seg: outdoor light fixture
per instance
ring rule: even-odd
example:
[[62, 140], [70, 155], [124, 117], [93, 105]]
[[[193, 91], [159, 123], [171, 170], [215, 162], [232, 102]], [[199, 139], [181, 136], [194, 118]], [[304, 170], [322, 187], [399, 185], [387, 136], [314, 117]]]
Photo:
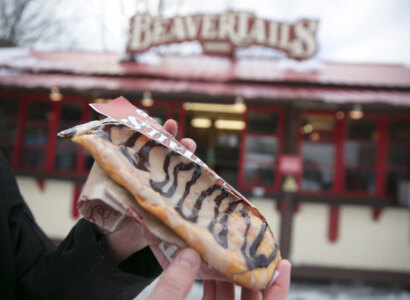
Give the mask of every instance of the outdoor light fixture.
[[220, 119], [215, 121], [215, 126], [217, 129], [234, 130], [242, 130], [244, 129], [246, 125], [244, 121], [236, 120], [228, 120]]
[[309, 134], [313, 132], [314, 128], [312, 124], [309, 123], [303, 126], [303, 133], [305, 134]]
[[235, 102], [233, 106], [234, 110], [239, 113], [244, 113], [246, 110], [246, 106], [244, 102], [244, 98], [242, 96], [238, 96], [235, 98]]
[[357, 120], [362, 118], [363, 117], [363, 113], [362, 108], [360, 104], [356, 104], [352, 107], [354, 108], [349, 112], [349, 117], [352, 119]]
[[49, 97], [51, 101], [58, 102], [62, 100], [63, 96], [60, 91], [58, 87], [55, 86], [51, 88], [51, 93], [50, 91]]
[[152, 98], [151, 92], [149, 91], [145, 91], [143, 94], [143, 99], [141, 101], [142, 106], [146, 107], [150, 107], [153, 106], [154, 102], [154, 100]]
[[311, 134], [309, 138], [311, 139], [309, 140], [316, 142], [320, 140], [320, 134], [317, 132], [315, 132]]
[[212, 121], [210, 119], [206, 118], [194, 118], [191, 120], [191, 124], [193, 127], [200, 128], [207, 128], [211, 127], [212, 123]]
[[336, 112], [336, 117], [338, 120], [342, 120], [344, 118], [345, 114], [343, 111], [340, 111]]
[[98, 103], [102, 104], [104, 103], [108, 103], [112, 101], [112, 99], [98, 98], [97, 97], [94, 101], [94, 103]]
[[[187, 111], [193, 111], [210, 112], [225, 113], [227, 112], [235, 114], [241, 114], [245, 111], [239, 111], [235, 110], [235, 104], [224, 104], [204, 103], [186, 102], [183, 104], [183, 108]], [[245, 105], [245, 109], [246, 111], [246, 107]]]

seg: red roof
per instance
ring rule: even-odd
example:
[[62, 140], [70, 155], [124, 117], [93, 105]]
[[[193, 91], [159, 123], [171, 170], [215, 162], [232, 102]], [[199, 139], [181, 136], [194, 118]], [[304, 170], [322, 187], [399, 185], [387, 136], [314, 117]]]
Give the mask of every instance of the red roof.
[[263, 84], [206, 82], [202, 81], [193, 82], [185, 80], [175, 80], [123, 77], [87, 76], [75, 76], [64, 74], [15, 74], [4, 77], [0, 77], [0, 83], [4, 85], [29, 88], [45, 88], [49, 89], [54, 86], [79, 90], [102, 89], [113, 91], [118, 91], [118, 96], [123, 92], [141, 91], [148, 90], [163, 93], [181, 93], [199, 94], [213, 96], [230, 96], [241, 95], [247, 99], [259, 98], [277, 101], [286, 100], [317, 100], [334, 103], [346, 103], [350, 102], [367, 103], [388, 103], [394, 105], [403, 105], [410, 106], [410, 91], [402, 91], [362, 90], [355, 88], [328, 87], [328, 88], [304, 86], [295, 87], [289, 86], [276, 86]]
[[122, 90], [131, 91], [151, 90], [155, 92], [174, 93], [187, 93], [228, 96], [242, 95], [246, 98], [283, 99], [308, 99], [335, 102], [387, 102], [391, 104], [410, 106], [410, 69], [399, 65], [346, 64], [310, 61], [303, 63], [271, 59], [247, 58], [232, 60], [227, 58], [198, 56], [174, 56], [158, 57], [150, 64], [131, 62], [120, 62], [118, 55], [112, 54], [67, 52], [33, 52], [28, 55], [15, 56], [11, 61], [0, 62], [0, 66], [14, 71], [8, 72], [0, 72], [0, 85], [7, 86], [48, 88], [52, 86], [58, 86], [62, 88], [118, 90], [119, 95]]

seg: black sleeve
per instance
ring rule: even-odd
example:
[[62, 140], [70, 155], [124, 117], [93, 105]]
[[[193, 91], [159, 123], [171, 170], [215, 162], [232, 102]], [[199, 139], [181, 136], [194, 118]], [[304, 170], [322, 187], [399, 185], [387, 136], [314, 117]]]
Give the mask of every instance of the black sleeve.
[[149, 248], [145, 248], [132, 256], [118, 266], [106, 255], [100, 246], [103, 236], [95, 226], [87, 221], [81, 219], [68, 236], [58, 248], [45, 254], [27, 274], [21, 280], [19, 287], [23, 299], [102, 299], [131, 299], [135, 296], [158, 276], [161, 270]]
[[65, 240], [61, 243], [59, 247], [55, 247], [38, 226], [19, 191], [14, 177], [5, 159], [0, 152], [0, 205], [1, 211], [0, 218], [1, 229], [2, 237], [1, 254], [11, 253], [11, 260], [6, 257], [0, 257], [0, 261], [7, 261], [7, 267], [0, 271], [0, 275], [9, 275], [16, 282], [6, 288], [16, 289], [12, 293], [19, 299], [132, 299], [146, 286], [159, 275], [162, 270], [148, 247], [136, 253], [118, 267], [105, 253], [102, 246], [104, 236], [94, 224], [81, 219], [73, 228]]

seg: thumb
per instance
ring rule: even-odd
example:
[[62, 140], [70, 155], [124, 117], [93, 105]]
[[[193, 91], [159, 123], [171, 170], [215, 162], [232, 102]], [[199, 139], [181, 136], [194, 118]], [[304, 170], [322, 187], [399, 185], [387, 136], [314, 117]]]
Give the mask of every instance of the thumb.
[[173, 300], [181, 300], [185, 298], [191, 289], [196, 275], [200, 266], [200, 256], [193, 250], [188, 248], [181, 251], [163, 273], [157, 285], [148, 300], [160, 300], [164, 299]]

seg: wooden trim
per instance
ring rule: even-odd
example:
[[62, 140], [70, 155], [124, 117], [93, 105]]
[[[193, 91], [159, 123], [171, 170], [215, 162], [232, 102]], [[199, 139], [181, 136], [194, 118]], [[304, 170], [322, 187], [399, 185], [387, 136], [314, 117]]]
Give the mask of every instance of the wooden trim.
[[377, 125], [378, 138], [376, 152], [376, 164], [375, 168], [376, 172], [376, 176], [375, 180], [376, 184], [376, 194], [380, 196], [387, 194], [386, 189], [387, 166], [389, 141], [388, 140], [388, 121], [386, 117], [381, 117]]
[[[239, 189], [244, 190], [251, 190], [256, 187], [262, 187], [267, 192], [272, 192], [279, 191], [281, 186], [281, 181], [280, 174], [278, 171], [278, 163], [284, 148], [283, 142], [284, 143], [285, 124], [286, 116], [285, 112], [281, 107], [263, 106], [261, 107], [252, 105], [247, 107], [246, 111], [243, 115], [243, 119], [246, 125], [245, 129], [242, 131], [240, 141], [239, 164], [237, 181]], [[261, 136], [260, 134], [251, 132], [249, 130], [249, 112], [264, 112], [277, 114], [278, 120], [276, 134], [263, 134], [263, 136], [270, 137], [276, 137], [278, 141], [278, 146], [277, 157], [273, 164], [270, 164], [276, 171], [271, 185], [261, 185], [249, 184], [245, 182], [246, 164], [248, 162], [253, 163], [251, 162], [257, 163], [258, 162], [251, 159], [246, 159], [246, 145], [248, 137], [255, 135]]]
[[281, 256], [284, 258], [289, 258], [291, 250], [291, 241], [292, 233], [293, 217], [295, 210], [294, 206], [295, 206], [296, 195], [293, 193], [284, 193], [281, 198], [281, 202], [277, 202], [280, 208], [281, 214], [281, 218], [279, 247], [281, 252]]
[[26, 117], [27, 113], [28, 101], [28, 95], [26, 95], [19, 98], [20, 103], [19, 104], [19, 105], [17, 121], [17, 128], [16, 139], [14, 147], [14, 152], [11, 166], [15, 169], [19, 167], [20, 166], [20, 162], [23, 145], [24, 131]]
[[328, 235], [329, 241], [332, 243], [336, 242], [338, 238], [339, 228], [339, 223], [340, 217], [339, 219], [340, 213], [340, 209], [338, 205], [331, 205], [329, 208], [329, 218]]
[[49, 128], [47, 137], [46, 152], [44, 167], [45, 170], [48, 171], [54, 170], [54, 165], [56, 153], [57, 141], [58, 125], [60, 121], [61, 111], [61, 101], [57, 102], [51, 102], [51, 120], [49, 120]]
[[358, 269], [334, 267], [321, 267], [309, 265], [303, 266], [293, 266], [291, 271], [292, 279], [317, 280], [327, 280], [350, 281], [363, 281], [371, 283], [398, 284], [406, 287], [410, 287], [410, 273], [379, 270], [372, 270]]

